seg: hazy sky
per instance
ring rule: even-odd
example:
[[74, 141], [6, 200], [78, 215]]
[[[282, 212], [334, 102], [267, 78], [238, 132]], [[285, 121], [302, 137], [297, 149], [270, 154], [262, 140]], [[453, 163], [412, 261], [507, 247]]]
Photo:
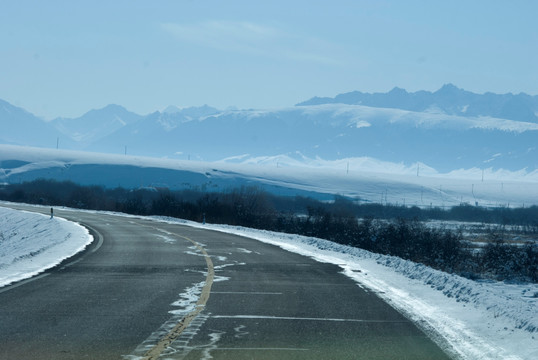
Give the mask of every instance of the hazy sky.
[[265, 108], [289, 106], [314, 96], [331, 96], [348, 91], [385, 92], [397, 86], [413, 91], [422, 89], [434, 91], [449, 82], [467, 90], [482, 93], [487, 91], [538, 94], [538, 1], [505, 0], [419, 1], [404, 0], [302, 1], [223, 1], [188, 0], [160, 1], [53, 1], [0, 0], [0, 98], [45, 118], [81, 116], [86, 111], [115, 103], [142, 115], [171, 105], [182, 107], [208, 104], [216, 107]]

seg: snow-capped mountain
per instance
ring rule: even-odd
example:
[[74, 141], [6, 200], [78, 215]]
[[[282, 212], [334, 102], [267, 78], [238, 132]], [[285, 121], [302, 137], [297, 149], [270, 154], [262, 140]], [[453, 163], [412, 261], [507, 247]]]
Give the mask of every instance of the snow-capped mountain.
[[52, 125], [62, 133], [83, 146], [90, 144], [112, 134], [123, 127], [135, 122], [143, 117], [139, 115], [128, 111], [121, 106], [112, 104], [100, 109], [92, 110], [77, 118], [57, 118], [52, 121]]
[[199, 107], [195, 107], [179, 108], [175, 106], [168, 106], [162, 113], [171, 115], [173, 114], [177, 116], [178, 115], [184, 118], [186, 121], [196, 119], [207, 116], [215, 114], [221, 112], [217, 109], [212, 107], [206, 104]]
[[0, 143], [6, 144], [27, 145], [42, 147], [56, 147], [60, 132], [48, 123], [34, 115], [19, 107], [12, 105], [6, 101], [0, 100]]
[[[201, 107], [192, 107], [181, 109], [174, 107], [169, 107], [162, 112], [157, 111], [148, 115], [137, 121], [126, 125], [112, 134], [96, 141], [88, 146], [87, 150], [115, 153], [122, 152], [126, 147], [131, 154], [156, 156], [180, 156], [184, 153], [189, 153], [195, 144], [202, 143], [206, 144], [203, 137], [205, 120], [208, 116], [221, 113], [218, 109], [205, 105]], [[221, 147], [221, 142], [216, 142], [209, 146], [217, 149]], [[199, 156], [206, 156], [205, 152], [195, 154]]]
[[[3, 129], [0, 139], [1, 143], [48, 147], [55, 147], [57, 138], [61, 136], [59, 148], [111, 153], [212, 161], [222, 160], [247, 162], [283, 155], [301, 162], [306, 158], [332, 161], [348, 158], [367, 157], [409, 166], [418, 162], [442, 172], [459, 169], [484, 168], [533, 171], [538, 169], [538, 124], [534, 113], [538, 111], [538, 97], [524, 94], [515, 95], [475, 94], [459, 89], [452, 85], [446, 85], [434, 93], [423, 91], [412, 93], [397, 88], [386, 94], [368, 94], [357, 92], [339, 95], [331, 99], [316, 98], [297, 106], [266, 110], [219, 110], [206, 105], [181, 109], [172, 106], [141, 117], [117, 105], [111, 105], [99, 110], [92, 110], [78, 119], [58, 119], [47, 123], [21, 109], [15, 108], [4, 102], [0, 103], [0, 119]], [[38, 135], [27, 129], [38, 129]]]
[[487, 117], [465, 117], [435, 113], [417, 112], [395, 109], [366, 107], [360, 105], [327, 104], [323, 105], [301, 106], [272, 110], [243, 110], [223, 112], [187, 121], [182, 115], [156, 112], [128, 126], [92, 145], [90, 149], [94, 151], [121, 152], [124, 144], [132, 155], [168, 156], [184, 159], [190, 158], [211, 161], [247, 154], [252, 157], [302, 154], [307, 157], [333, 160], [350, 157], [366, 156], [386, 161], [407, 163], [422, 162], [441, 171], [448, 171], [460, 168], [484, 167], [503, 168], [513, 170], [538, 168], [538, 124]]
[[436, 92], [422, 91], [412, 92], [396, 87], [387, 93], [364, 93], [357, 91], [337, 95], [333, 98], [325, 97], [316, 97], [298, 104], [300, 106], [336, 103], [354, 105], [361, 105], [379, 108], [394, 108], [418, 112], [426, 112], [430, 111], [443, 112], [447, 114], [469, 117], [483, 116], [529, 122], [538, 122], [538, 96], [531, 96], [524, 93], [516, 94], [497, 94], [491, 93], [477, 94], [458, 88], [451, 84], [446, 84]]

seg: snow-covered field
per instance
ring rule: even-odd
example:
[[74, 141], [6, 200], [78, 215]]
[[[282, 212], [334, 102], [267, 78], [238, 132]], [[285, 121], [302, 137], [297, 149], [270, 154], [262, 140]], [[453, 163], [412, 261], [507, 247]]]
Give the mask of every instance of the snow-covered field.
[[157, 158], [14, 146], [0, 144], [0, 183], [17, 183], [42, 178], [73, 181], [85, 185], [102, 185], [110, 187], [122, 186], [126, 188], [151, 187], [181, 188], [182, 184], [202, 188], [224, 191], [239, 184], [275, 187], [291, 195], [299, 190], [319, 194], [337, 194], [359, 199], [363, 202], [415, 205], [420, 207], [437, 206], [454, 206], [463, 203], [490, 207], [500, 206], [523, 207], [538, 204], [538, 170], [528, 170], [513, 171], [475, 168], [455, 170], [448, 173], [441, 173], [421, 163], [407, 165], [363, 157], [326, 161], [320, 158], [310, 159], [298, 154], [294, 158], [286, 155], [261, 157], [239, 156], [216, 162], [191, 161]]
[[94, 240], [87, 229], [75, 223], [63, 219], [35, 213], [19, 211], [0, 207], [0, 266], [0, 287], [34, 276], [58, 264], [81, 251]]
[[[340, 265], [343, 274], [355, 280], [360, 287], [375, 293], [414, 321], [444, 348], [456, 358], [465, 359], [538, 359], [538, 284], [509, 284], [497, 282], [477, 282], [431, 269], [425, 266], [395, 257], [380, 255], [314, 238], [221, 225], [202, 224], [169, 218], [153, 218], [154, 220], [172, 222], [245, 236], [281, 247], [286, 250], [308, 256], [320, 261]], [[56, 218], [52, 220], [42, 215], [0, 208], [0, 214], [5, 220], [0, 225], [0, 286], [24, 277], [32, 276], [44, 269], [36, 268], [37, 260], [42, 257], [50, 259], [51, 264], [57, 263], [85, 246], [90, 236], [78, 226]], [[66, 239], [71, 243], [80, 240], [77, 249], [66, 246]]]

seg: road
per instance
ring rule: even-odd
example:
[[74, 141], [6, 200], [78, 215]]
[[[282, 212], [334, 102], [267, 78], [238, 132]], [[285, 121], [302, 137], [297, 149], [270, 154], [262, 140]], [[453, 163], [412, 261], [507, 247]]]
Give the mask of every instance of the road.
[[364, 290], [342, 274], [338, 266], [322, 263], [251, 239], [174, 224], [162, 223], [146, 219], [66, 210], [55, 210], [55, 215], [79, 222], [93, 230], [97, 240], [81, 255], [35, 279], [0, 289], [0, 359], [316, 359], [449, 359], [422, 331], [370, 291]]

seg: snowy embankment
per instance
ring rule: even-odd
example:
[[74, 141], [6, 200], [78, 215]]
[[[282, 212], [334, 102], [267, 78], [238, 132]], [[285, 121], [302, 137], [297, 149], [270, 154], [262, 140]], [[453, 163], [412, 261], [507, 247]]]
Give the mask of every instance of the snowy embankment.
[[442, 347], [456, 358], [474, 360], [538, 359], [538, 284], [507, 284], [499, 282], [478, 282], [432, 269], [423, 265], [395, 257], [376, 254], [360, 249], [333, 243], [325, 240], [301, 236], [222, 225], [201, 225], [197, 223], [160, 218], [166, 221], [178, 222], [188, 225], [240, 235], [278, 246], [286, 250], [308, 256], [318, 261], [336, 264], [342, 268], [342, 273], [356, 281], [361, 288], [374, 292], [413, 321], [427, 333]]
[[40, 214], [14, 210], [0, 207], [0, 266], [0, 287], [34, 276], [59, 264], [64, 260], [76, 254], [81, 251], [92, 242], [93, 238], [89, 233], [87, 229], [78, 224], [56, 217], [52, 219], [48, 216]]

